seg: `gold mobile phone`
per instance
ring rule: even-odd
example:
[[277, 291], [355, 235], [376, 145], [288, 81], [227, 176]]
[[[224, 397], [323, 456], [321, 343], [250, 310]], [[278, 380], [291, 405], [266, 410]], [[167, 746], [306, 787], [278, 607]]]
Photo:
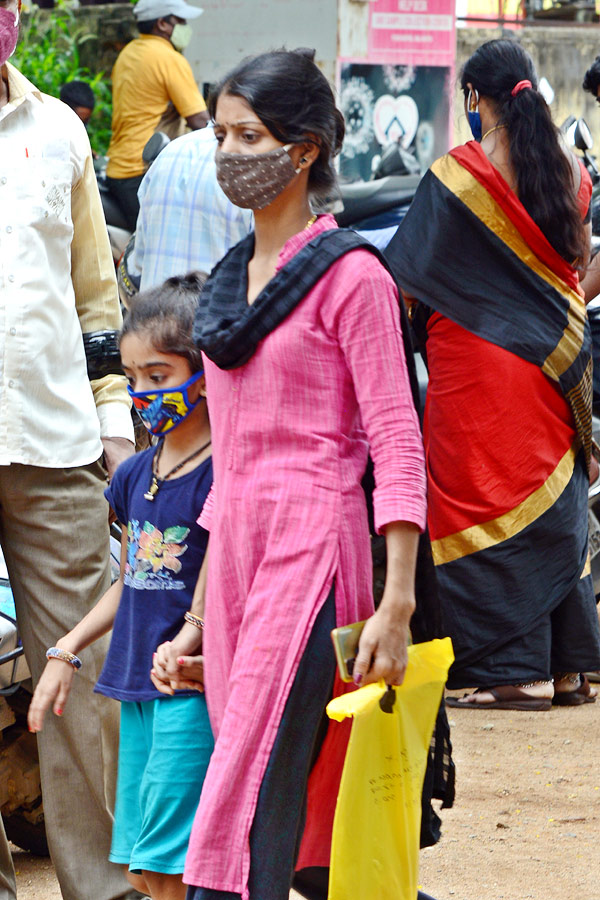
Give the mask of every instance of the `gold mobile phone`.
[[358, 622], [336, 628], [331, 631], [331, 635], [340, 676], [344, 682], [352, 682], [353, 678], [353, 669], [358, 647], [360, 636], [367, 620]]

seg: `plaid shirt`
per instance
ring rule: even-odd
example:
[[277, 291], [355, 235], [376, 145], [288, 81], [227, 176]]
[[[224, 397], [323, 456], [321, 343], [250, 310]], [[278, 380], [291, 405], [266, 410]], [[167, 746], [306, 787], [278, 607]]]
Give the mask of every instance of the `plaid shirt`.
[[252, 211], [237, 208], [231, 204], [217, 183], [214, 155], [217, 146], [212, 127], [204, 129], [190, 133], [172, 142], [160, 155], [146, 174], [139, 189], [140, 211], [137, 222], [133, 269], [141, 273], [141, 291], [160, 284], [168, 277], [185, 274], [192, 270], [209, 272], [228, 249], [248, 234], [253, 227]]

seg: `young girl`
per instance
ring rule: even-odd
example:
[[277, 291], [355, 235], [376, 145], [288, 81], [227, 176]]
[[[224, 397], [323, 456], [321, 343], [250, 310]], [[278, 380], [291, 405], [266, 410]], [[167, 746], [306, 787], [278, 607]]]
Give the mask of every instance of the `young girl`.
[[41, 731], [46, 711], [51, 705], [56, 715], [62, 715], [75, 671], [81, 664], [77, 654], [113, 627], [111, 644], [96, 690], [121, 701], [121, 724], [117, 797], [110, 861], [126, 865], [132, 885], [155, 900], [181, 900], [186, 894], [181, 879], [188, 839], [213, 744], [204, 695], [196, 690], [180, 690], [172, 698], [158, 692], [149, 678], [153, 652], [159, 643], [172, 639], [180, 629], [185, 615], [200, 628], [203, 621], [188, 614], [207, 545], [207, 534], [195, 521], [212, 482], [211, 441], [201, 356], [191, 339], [192, 323], [201, 281], [195, 273], [182, 279], [172, 277], [162, 286], [138, 296], [125, 321], [119, 344], [133, 402], [150, 433], [159, 436], [158, 444], [122, 463], [105, 493], [124, 529], [120, 577], [82, 621], [46, 653], [49, 661], [36, 689], [29, 711], [30, 730]]

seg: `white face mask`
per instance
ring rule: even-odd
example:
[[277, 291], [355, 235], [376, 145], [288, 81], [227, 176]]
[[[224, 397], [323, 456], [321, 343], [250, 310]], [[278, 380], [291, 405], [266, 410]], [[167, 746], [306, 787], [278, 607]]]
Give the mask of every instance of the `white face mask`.
[[192, 27], [188, 24], [176, 23], [173, 28], [170, 38], [170, 41], [176, 50], [183, 52], [189, 44], [192, 36]]

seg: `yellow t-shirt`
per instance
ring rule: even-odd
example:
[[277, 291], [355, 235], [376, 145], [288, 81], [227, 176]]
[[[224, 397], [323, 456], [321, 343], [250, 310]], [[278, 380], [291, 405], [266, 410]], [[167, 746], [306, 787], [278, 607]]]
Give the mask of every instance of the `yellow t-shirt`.
[[142, 174], [145, 170], [142, 155], [143, 148], [154, 131], [170, 100], [181, 116], [185, 118], [203, 111], [206, 107], [195, 80], [189, 63], [166, 39], [156, 35], [141, 35], [126, 45], [119, 55], [112, 71], [113, 95], [112, 136], [107, 153], [109, 160], [106, 174], [114, 178], [127, 178]]

